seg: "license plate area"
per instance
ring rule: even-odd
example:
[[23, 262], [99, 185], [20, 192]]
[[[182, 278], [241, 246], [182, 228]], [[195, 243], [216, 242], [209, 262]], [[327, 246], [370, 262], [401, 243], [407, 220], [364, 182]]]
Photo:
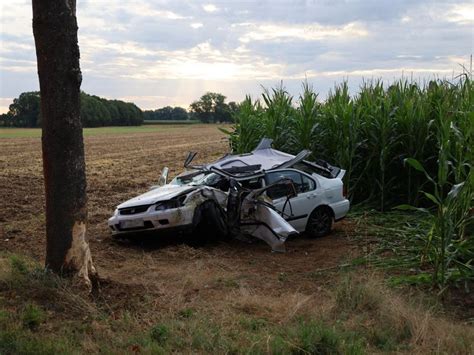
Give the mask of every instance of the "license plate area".
[[144, 227], [144, 221], [142, 220], [129, 220], [127, 221], [121, 221], [120, 223], [120, 227], [123, 229], [127, 229]]

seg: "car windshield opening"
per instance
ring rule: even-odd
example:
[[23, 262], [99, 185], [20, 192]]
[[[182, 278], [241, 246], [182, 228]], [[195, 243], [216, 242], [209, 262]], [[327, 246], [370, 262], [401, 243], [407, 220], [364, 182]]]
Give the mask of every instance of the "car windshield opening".
[[170, 183], [172, 185], [176, 185], [180, 186], [184, 185], [199, 186], [207, 185], [205, 186], [212, 186], [218, 183], [222, 180], [222, 177], [212, 172], [197, 172], [195, 173], [182, 176], [178, 176], [173, 179]]

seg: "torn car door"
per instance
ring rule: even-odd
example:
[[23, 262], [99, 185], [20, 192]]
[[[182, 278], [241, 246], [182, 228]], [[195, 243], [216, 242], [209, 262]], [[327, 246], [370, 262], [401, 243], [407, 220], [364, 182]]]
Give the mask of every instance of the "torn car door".
[[292, 191], [288, 193], [288, 198], [294, 196], [294, 187], [291, 182], [287, 181], [279, 181], [274, 184], [258, 189], [252, 191], [243, 199], [241, 207], [240, 224], [240, 231], [251, 235], [266, 242], [272, 249], [272, 251], [281, 252], [285, 251], [284, 243], [289, 236], [298, 233], [273, 207], [270, 201], [266, 201], [266, 196], [262, 194], [268, 189], [275, 186], [290, 187]]
[[294, 228], [279, 215], [276, 211], [265, 205], [258, 205], [253, 213], [252, 217], [241, 221], [241, 231], [264, 241], [271, 246], [272, 250], [276, 252], [285, 252], [286, 250], [284, 244], [288, 236], [299, 233]]

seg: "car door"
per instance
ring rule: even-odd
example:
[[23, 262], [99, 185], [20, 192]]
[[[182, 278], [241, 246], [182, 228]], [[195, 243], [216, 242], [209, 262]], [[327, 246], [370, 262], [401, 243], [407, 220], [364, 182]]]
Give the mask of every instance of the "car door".
[[295, 229], [301, 232], [305, 230], [307, 219], [315, 206], [317, 197], [316, 190], [316, 182], [309, 176], [292, 169], [285, 169], [266, 173], [265, 177], [265, 181], [267, 185], [271, 184], [283, 179], [291, 179], [296, 189], [297, 194], [294, 198], [287, 199], [287, 189], [280, 185], [267, 189], [267, 196], [271, 198], [274, 206], [284, 217]]

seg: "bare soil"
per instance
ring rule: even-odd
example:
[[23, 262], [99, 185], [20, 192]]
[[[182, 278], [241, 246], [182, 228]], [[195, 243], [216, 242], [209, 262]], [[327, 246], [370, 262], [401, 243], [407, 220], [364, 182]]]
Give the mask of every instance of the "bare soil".
[[[111, 307], [120, 308], [126, 303], [130, 306], [134, 299], [147, 296], [156, 299], [156, 309], [204, 308], [212, 305], [217, 310], [227, 307], [233, 292], [245, 290], [249, 295], [269, 300], [299, 294], [325, 296], [325, 285], [332, 282], [328, 276], [322, 277], [318, 271], [336, 268], [359, 253], [357, 247], [351, 243], [348, 234], [352, 228], [350, 220], [337, 223], [332, 234], [326, 238], [312, 239], [302, 236], [286, 241], [287, 252], [283, 254], [271, 253], [270, 248], [262, 242], [246, 243], [234, 240], [207, 241], [206, 236], [170, 237], [151, 236], [139, 242], [116, 241], [111, 238], [106, 222], [117, 204], [147, 190], [153, 184], [157, 182], [162, 166], [169, 166], [171, 177], [181, 171], [184, 159], [188, 151], [198, 151], [197, 161], [212, 161], [227, 152], [228, 146], [224, 135], [214, 125], [195, 125], [191, 126], [165, 126], [157, 132], [90, 136], [85, 138], [89, 207], [89, 239], [94, 262], [102, 279], [109, 280], [102, 285]], [[0, 139], [0, 249], [30, 256], [43, 262], [45, 250], [44, 206], [41, 149], [41, 140], [37, 138]]]

